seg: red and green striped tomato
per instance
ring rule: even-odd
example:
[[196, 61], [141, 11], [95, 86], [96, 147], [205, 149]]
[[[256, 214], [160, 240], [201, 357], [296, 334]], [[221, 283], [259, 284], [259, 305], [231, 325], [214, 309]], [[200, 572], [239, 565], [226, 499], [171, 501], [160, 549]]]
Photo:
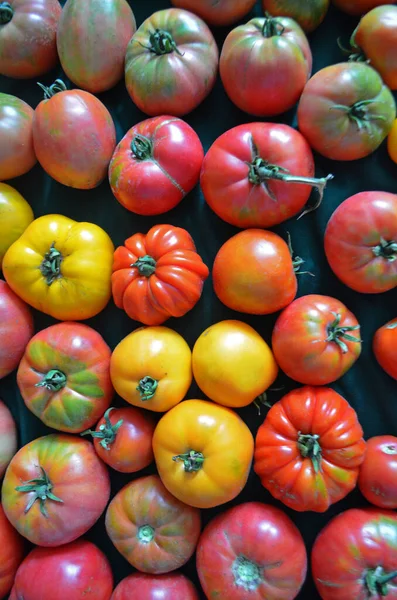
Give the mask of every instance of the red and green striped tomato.
[[79, 87], [92, 93], [102, 92], [111, 88], [123, 77], [125, 55], [127, 46], [136, 29], [136, 24], [133, 12], [126, 0], [67, 0], [60, 18], [57, 35], [57, 47], [62, 67], [69, 78]]
[[73, 433], [81, 432], [95, 424], [110, 405], [113, 393], [109, 370], [111, 351], [99, 333], [84, 324], [71, 322], [63, 322], [49, 327], [39, 332], [30, 341], [17, 371], [17, 382], [22, 396], [27, 407], [48, 426], [61, 431]]
[[200, 104], [211, 91], [216, 79], [219, 53], [215, 40], [208, 26], [198, 17], [187, 11], [175, 8], [158, 11], [144, 21], [133, 36], [128, 46], [125, 64], [125, 78], [127, 89], [134, 103], [145, 113], [153, 116], [164, 115], [182, 116], [190, 112]]
[[16, 452], [18, 446], [17, 443], [17, 433], [15, 423], [11, 414], [11, 413], [5, 404], [0, 399], [0, 478], [4, 473], [11, 459]]
[[34, 166], [37, 161], [33, 145], [33, 139], [32, 126], [34, 111], [26, 102], [12, 95], [0, 93], [0, 137], [2, 141], [0, 145], [0, 182], [9, 179], [25, 174]]
[[210, 25], [219, 26], [224, 26], [229, 25], [241, 19], [252, 9], [255, 4], [256, 0], [171, 0], [173, 6], [191, 11], [199, 16]]
[[329, 7], [330, 0], [262, 0], [263, 9], [269, 13], [274, 17], [281, 16], [289, 17], [295, 20], [302, 28], [306, 33], [311, 32], [319, 26], [324, 19]]

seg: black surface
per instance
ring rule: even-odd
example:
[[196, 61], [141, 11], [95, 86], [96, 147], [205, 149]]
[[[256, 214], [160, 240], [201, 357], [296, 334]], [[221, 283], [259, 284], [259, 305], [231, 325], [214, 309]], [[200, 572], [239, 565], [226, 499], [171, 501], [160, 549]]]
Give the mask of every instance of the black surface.
[[[380, 189], [397, 193], [397, 167], [389, 158], [384, 144], [377, 152], [368, 158], [350, 163], [337, 163], [315, 156], [317, 177], [332, 173], [336, 176], [329, 185], [321, 208], [298, 221], [293, 219], [273, 229], [285, 237], [288, 230], [292, 235], [295, 252], [306, 260], [305, 265], [316, 277], [302, 276], [299, 280], [299, 295], [318, 293], [334, 296], [344, 302], [360, 321], [362, 328], [363, 352], [355, 366], [333, 386], [356, 410], [367, 437], [387, 433], [397, 435], [397, 384], [382, 371], [375, 361], [371, 349], [372, 336], [379, 326], [397, 315], [397, 290], [374, 296], [359, 295], [337, 281], [328, 267], [323, 250], [323, 234], [327, 221], [334, 210], [345, 198], [360, 191]], [[238, 230], [222, 222], [206, 205], [198, 187], [176, 208], [163, 216], [152, 218], [138, 217], [126, 211], [113, 197], [107, 181], [93, 191], [80, 191], [62, 186], [46, 175], [39, 165], [28, 174], [8, 182], [19, 190], [31, 205], [36, 217], [54, 212], [63, 214], [80, 221], [91, 221], [103, 227], [110, 235], [116, 247], [135, 232], [146, 232], [155, 223], [169, 223], [186, 228], [193, 236], [199, 252], [210, 268], [221, 245]], [[236, 318], [248, 322], [260, 332], [269, 343], [276, 315], [265, 317], [250, 317], [226, 309], [215, 297], [210, 278], [206, 283], [202, 299], [194, 309], [183, 318], [170, 320], [165, 324], [181, 333], [191, 346], [206, 327], [225, 318]], [[324, 514], [294, 512], [275, 501], [261, 485], [256, 475], [252, 471], [246, 488], [235, 501], [214, 510], [203, 511], [203, 522], [232, 505], [250, 500], [272, 503], [282, 508], [296, 523], [303, 535], [309, 554], [317, 532], [336, 514], [351, 507], [362, 505], [366, 503], [357, 490]], [[215, 88], [205, 102], [185, 119], [198, 133], [206, 150], [221, 133], [236, 125], [253, 121], [252, 117], [239, 111], [227, 98], [218, 76]], [[336, 42], [338, 36], [347, 41], [357, 22], [332, 7], [323, 24], [309, 37], [314, 57], [314, 73], [326, 65], [344, 61]], [[0, 381], [0, 395], [10, 408], [18, 424], [22, 445], [50, 431], [26, 409], [18, 390], [14, 374]], [[98, 96], [113, 114], [119, 140], [130, 127], [147, 117], [133, 106], [122, 80], [114, 89]], [[126, 335], [138, 326], [111, 303], [99, 316], [86, 322], [101, 333], [112, 348]], [[86, 537], [98, 544], [110, 559], [116, 582], [132, 572], [132, 568], [118, 553], [107, 538], [102, 518]], [[0, 91], [16, 95], [36, 107], [43, 94], [34, 80], [22, 81], [0, 78]], [[167, 0], [136, 0], [131, 3], [139, 26], [152, 12], [171, 6]], [[239, 411], [255, 434], [264, 417], [264, 412], [259, 417], [255, 407], [251, 406]], [[309, 574], [299, 599], [314, 600], [319, 599]], [[283, 392], [273, 392], [270, 399], [275, 402], [284, 392], [299, 386], [281, 375], [277, 383], [285, 386]], [[112, 473], [112, 496], [132, 477]], [[34, 312], [36, 331], [55, 323], [53, 319]], [[296, 126], [295, 110], [271, 120]], [[59, 76], [67, 80], [59, 67], [40, 81], [48, 86]], [[198, 585], [193, 558], [182, 571]], [[229, 28], [213, 30], [220, 48]], [[194, 384], [187, 398], [204, 397]], [[258, 3], [251, 16], [263, 14]], [[153, 466], [139, 475], [154, 471]]]

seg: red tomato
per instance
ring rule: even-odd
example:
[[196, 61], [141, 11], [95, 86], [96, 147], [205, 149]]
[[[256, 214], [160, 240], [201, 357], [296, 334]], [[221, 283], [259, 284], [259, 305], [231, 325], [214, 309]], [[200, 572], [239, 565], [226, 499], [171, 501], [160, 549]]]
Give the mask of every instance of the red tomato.
[[7, 519], [5, 515], [1, 503], [0, 505], [0, 537], [1, 541], [0, 550], [0, 598], [5, 598], [13, 584], [16, 571], [23, 558], [24, 550], [23, 540]]
[[296, 104], [311, 73], [312, 65], [312, 56], [308, 41], [303, 31], [297, 23], [287, 17], [276, 18], [266, 17], [264, 18], [255, 18], [231, 31], [224, 42], [220, 58], [220, 74], [226, 93], [234, 104], [243, 111], [256, 116], [272, 116], [285, 112]]
[[47, 547], [57, 546], [73, 541], [88, 531], [102, 514], [110, 496], [110, 484], [107, 469], [97, 456], [91, 443], [74, 436], [63, 434], [51, 434], [32, 441], [20, 449], [10, 462], [4, 478], [2, 489], [2, 504], [7, 517], [11, 523], [22, 535], [35, 544]]
[[287, 125], [271, 123], [251, 123], [234, 127], [220, 136], [211, 146], [204, 159], [201, 174], [201, 185], [205, 199], [214, 212], [226, 222], [241, 228], [255, 227], [268, 228], [283, 222], [298, 213], [305, 205], [311, 193], [311, 186], [319, 188], [321, 197], [327, 181], [331, 176], [321, 179], [314, 179], [314, 162], [312, 153], [308, 144], [301, 134]]
[[204, 530], [197, 549], [197, 568], [201, 584], [207, 597], [232, 600], [293, 600], [297, 595], [305, 580], [307, 569], [307, 555], [302, 537], [294, 523], [278, 508], [257, 502], [248, 502], [232, 508], [214, 518]]
[[2, 477], [10, 461], [16, 452], [18, 447], [17, 442], [17, 432], [15, 423], [10, 411], [4, 403], [0, 399], [0, 478]]
[[43, 87], [46, 97], [36, 108], [33, 123], [33, 134], [34, 146], [38, 161], [47, 173], [57, 181], [67, 186], [80, 189], [89, 189], [97, 187], [105, 178], [116, 143], [116, 131], [111, 115], [99, 99], [87, 92], [75, 89], [67, 90], [65, 84], [59, 79], [49, 88]]
[[94, 446], [98, 455], [104, 462], [117, 471], [125, 473], [132, 473], [145, 468], [153, 461], [152, 439], [156, 423], [148, 413], [132, 407], [122, 408], [112, 408], [108, 409], [94, 431], [83, 432], [86, 434], [91, 434], [94, 439]]
[[352, 15], [360, 15], [366, 13], [372, 9], [381, 5], [394, 4], [394, 1], [382, 0], [333, 0], [333, 4], [345, 12]]
[[397, 195], [385, 192], [372, 191], [355, 194], [340, 204], [331, 217], [327, 226], [324, 239], [327, 258], [331, 268], [337, 277], [346, 285], [356, 291], [363, 293], [379, 293], [387, 291], [397, 286], [397, 218]]
[[32, 127], [34, 111], [26, 102], [14, 96], [8, 94], [0, 93], [0, 135], [2, 142], [0, 146], [0, 181], [10, 179], [25, 174], [34, 166], [37, 161], [33, 145], [33, 138]]
[[156, 225], [145, 235], [138, 232], [125, 241], [125, 246], [118, 247], [114, 254], [112, 281], [113, 298], [117, 307], [125, 310], [129, 317], [148, 325], [160, 325], [172, 316], [181, 317], [191, 310], [201, 297], [204, 282], [209, 274], [209, 270], [197, 253], [193, 240], [187, 230], [169, 225]]
[[156, 12], [144, 21], [132, 38], [127, 49], [125, 65], [125, 77], [127, 90], [136, 106], [147, 114], [154, 116], [168, 114], [178, 116], [182, 116], [190, 112], [200, 104], [212, 90], [216, 79], [219, 53], [214, 37], [206, 24], [192, 13], [179, 9], [164, 9]]
[[0, 379], [6, 376], [16, 368], [23, 355], [26, 346], [34, 331], [32, 315], [29, 308], [11, 289], [6, 282], [0, 279]]
[[389, 600], [396, 600], [397, 596], [397, 516], [395, 512], [370, 508], [348, 510], [338, 515], [321, 531], [314, 544], [312, 554], [312, 573], [318, 592], [323, 600], [365, 600], [369, 599], [380, 600], [385, 597]]
[[183, 575], [175, 572], [171, 574], [159, 575], [154, 576], [140, 573], [135, 573], [127, 577], [121, 581], [114, 591], [111, 600], [130, 600], [139, 593], [139, 600], [199, 600], [198, 594], [192, 583]]
[[242, 18], [252, 9], [255, 4], [256, 0], [216, 0], [214, 3], [214, 0], [171, 0], [172, 6], [185, 9], [196, 14], [209, 24], [216, 26], [224, 26], [232, 24]]
[[363, 439], [363, 431], [358, 421], [356, 413], [344, 398], [330, 388], [304, 386], [287, 394], [271, 408], [258, 431], [255, 444], [254, 469], [260, 478], [263, 486], [276, 498], [294, 510], [324, 512], [334, 503], [345, 497], [356, 485], [360, 466], [364, 459], [366, 445]]
[[129, 563], [137, 569], [145, 573], [158, 574], [166, 573], [177, 569], [186, 563], [193, 554], [199, 538], [201, 525], [200, 510], [184, 504], [169, 493], [162, 483], [158, 475], [151, 475], [133, 481], [125, 486], [112, 500], [108, 507], [106, 515], [106, 530], [113, 544]]
[[397, 468], [397, 437], [389, 435], [383, 435], [370, 438], [367, 442], [367, 448], [365, 458], [360, 470], [358, 484], [361, 492], [370, 503], [382, 508], [393, 509], [397, 509], [397, 480], [396, 476]]
[[45, 73], [55, 67], [57, 61], [56, 34], [58, 21], [61, 14], [62, 8], [58, 0], [9, 0], [0, 3], [0, 74], [16, 78], [32, 78]]
[[393, 378], [397, 380], [397, 318], [395, 318], [378, 329], [375, 334], [373, 340], [373, 350], [376, 358], [381, 367]]
[[352, 366], [361, 354], [360, 327], [354, 315], [338, 300], [327, 296], [317, 295], [307, 295], [294, 300], [281, 314], [276, 321], [272, 336], [272, 347], [277, 363], [287, 376], [301, 383], [311, 385], [326, 385], [342, 377]]
[[110, 377], [110, 364], [111, 350], [97, 331], [81, 323], [62, 322], [42, 330], [31, 339], [27, 346], [17, 372], [17, 383], [27, 408], [49, 427], [62, 431], [73, 433], [79, 433], [96, 423], [100, 417], [109, 406], [114, 393]]
[[298, 127], [313, 149], [328, 158], [341, 161], [355, 160], [366, 156], [375, 151], [387, 136], [396, 117], [396, 106], [393, 96], [376, 71], [366, 64], [362, 63], [347, 62], [326, 67], [317, 72], [309, 81], [305, 87], [298, 106]]
[[174, 117], [162, 116], [145, 120], [131, 128], [117, 146], [109, 167], [109, 179], [112, 191], [119, 202], [130, 211], [142, 215], [157, 215], [168, 211], [175, 207], [194, 187], [198, 183], [204, 154], [203, 147], [197, 134], [186, 122]]
[[295, 20], [302, 28], [306, 32], [311, 32], [317, 28], [324, 19], [329, 7], [330, 0], [307, 0], [303, 3], [302, 0], [262, 0], [262, 4], [264, 11], [269, 13], [274, 17], [280, 16], [289, 17]]

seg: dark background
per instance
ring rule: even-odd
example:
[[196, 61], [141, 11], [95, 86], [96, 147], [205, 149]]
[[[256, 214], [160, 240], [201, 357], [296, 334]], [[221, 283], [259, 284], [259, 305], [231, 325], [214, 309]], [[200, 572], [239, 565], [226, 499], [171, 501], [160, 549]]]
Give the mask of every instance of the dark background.
[[[291, 233], [295, 252], [306, 260], [305, 266], [315, 277], [302, 275], [299, 279], [299, 296], [311, 293], [330, 295], [340, 299], [355, 314], [362, 326], [363, 351], [359, 360], [347, 374], [332, 386], [347, 399], [356, 410], [367, 437], [388, 433], [397, 435], [397, 384], [383, 372], [374, 359], [371, 348], [371, 340], [376, 329], [397, 314], [396, 304], [397, 290], [375, 296], [358, 294], [348, 289], [334, 277], [327, 264], [323, 249], [323, 235], [326, 224], [333, 211], [346, 198], [361, 191], [382, 190], [397, 193], [397, 166], [389, 159], [385, 142], [378, 151], [368, 158], [350, 163], [333, 162], [316, 155], [316, 176], [320, 177], [332, 172], [336, 178], [329, 183], [321, 208], [298, 221], [293, 219], [273, 229], [285, 238], [287, 230]], [[36, 217], [50, 213], [59, 213], [80, 221], [91, 221], [106, 229], [116, 247], [135, 232], [147, 232], [154, 223], [168, 223], [186, 228], [193, 237], [199, 253], [210, 268], [221, 245], [239, 230], [224, 223], [207, 207], [198, 186], [174, 210], [158, 217], [139, 217], [125, 210], [113, 197], [107, 180], [98, 188], [88, 191], [68, 188], [52, 180], [38, 164], [29, 174], [9, 182], [30, 202]], [[236, 318], [248, 322], [269, 342], [277, 314], [264, 317], [252, 317], [229, 310], [218, 301], [209, 278], [205, 285], [203, 296], [197, 306], [183, 318], [169, 320], [166, 325], [178, 331], [192, 347], [201, 332], [211, 324], [227, 318]], [[261, 485], [257, 476], [252, 472], [243, 492], [232, 502], [216, 509], [202, 511], [204, 525], [216, 514], [235, 504], [251, 500], [274, 504], [285, 510], [302, 532], [309, 554], [316, 535], [334, 515], [349, 508], [367, 503], [357, 490], [322, 514], [293, 512], [275, 500]], [[184, 118], [198, 133], [206, 151], [218, 136], [232, 127], [255, 119], [237, 109], [225, 95], [219, 76], [215, 88], [199, 108]], [[345, 59], [337, 45], [338, 36], [347, 46], [349, 37], [358, 21], [331, 7], [323, 24], [309, 37], [314, 59], [313, 72]], [[17, 422], [21, 446], [50, 431], [25, 408], [13, 374], [0, 381], [0, 396], [10, 408]], [[122, 80], [115, 88], [98, 96], [110, 110], [116, 125], [118, 140], [135, 124], [147, 117], [132, 104]], [[99, 331], [112, 348], [138, 326], [111, 302], [102, 314], [86, 322]], [[111, 563], [116, 583], [134, 570], [112, 545], [106, 534], [102, 517], [86, 537], [94, 542], [105, 552]], [[16, 95], [35, 108], [42, 98], [42, 92], [33, 80], [18, 81], [0, 77], [0, 91]], [[131, 2], [138, 26], [154, 11], [170, 7], [169, 0], [136, 0]], [[254, 405], [238, 411], [255, 434], [264, 417], [266, 408], [259, 417]], [[112, 495], [134, 477], [111, 471]], [[269, 394], [271, 401], [276, 401], [282, 394], [298, 385], [282, 375], [276, 383], [285, 387], [283, 391]], [[319, 599], [309, 574], [299, 599]], [[34, 312], [36, 332], [54, 323], [53, 318]], [[70, 85], [60, 67], [41, 79], [42, 84], [49, 85], [59, 76]], [[198, 586], [194, 558], [181, 570]], [[270, 120], [296, 126], [295, 110]], [[230, 28], [212, 28], [220, 50]], [[187, 398], [204, 398], [194, 383]], [[263, 15], [259, 2], [250, 16]], [[153, 466], [135, 476], [155, 471]], [[123, 404], [118, 398], [114, 404]]]

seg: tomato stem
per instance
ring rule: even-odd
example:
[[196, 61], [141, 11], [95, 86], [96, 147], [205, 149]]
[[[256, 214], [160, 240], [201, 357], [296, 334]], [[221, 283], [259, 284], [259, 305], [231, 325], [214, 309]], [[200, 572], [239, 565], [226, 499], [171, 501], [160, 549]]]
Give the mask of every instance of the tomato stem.
[[149, 525], [139, 526], [137, 533], [137, 536], [140, 542], [141, 542], [145, 544], [149, 543], [154, 539], [155, 533], [155, 529]]
[[269, 38], [283, 35], [285, 28], [280, 21], [276, 18], [271, 17], [269, 13], [266, 13], [261, 31], [263, 36], [266, 38]]
[[178, 48], [174, 40], [172, 35], [167, 31], [156, 29], [150, 34], [149, 41], [149, 47], [139, 42], [141, 46], [158, 55], [162, 55], [170, 53], [174, 51], [179, 55], [183, 57], [183, 54]]
[[62, 255], [55, 247], [55, 242], [53, 242], [49, 250], [45, 255], [43, 260], [40, 266], [40, 270], [43, 276], [45, 277], [47, 285], [51, 285], [57, 278], [61, 277], [61, 264], [63, 259]]
[[14, 11], [12, 7], [9, 2], [0, 2], [0, 25], [4, 25], [10, 22], [12, 19], [14, 15]]
[[80, 436], [90, 435], [94, 438], [101, 439], [100, 444], [105, 450], [109, 451], [110, 449], [109, 445], [113, 443], [116, 439], [117, 433], [123, 423], [123, 418], [114, 424], [111, 423], [109, 416], [110, 412], [115, 408], [111, 407], [104, 413], [105, 424], [100, 425], [98, 431], [92, 430], [87, 430], [81, 433]]
[[397, 577], [397, 570], [386, 574], [382, 566], [379, 566], [374, 569], [368, 570], [365, 577], [365, 582], [369, 592], [371, 596], [376, 596], [380, 595], [383, 596], [387, 596], [389, 591], [387, 585], [389, 582]]
[[140, 380], [138, 385], [136, 389], [140, 394], [140, 399], [143, 401], [147, 401], [153, 398], [156, 392], [158, 385], [158, 381], [150, 376], [145, 376]]
[[131, 140], [131, 150], [135, 159], [142, 161], [152, 158], [153, 150], [153, 146], [151, 141], [148, 137], [138, 134]]
[[35, 384], [35, 387], [45, 387], [48, 391], [53, 392], [57, 392], [64, 388], [67, 382], [67, 378], [65, 374], [61, 371], [57, 369], [53, 369], [48, 372], [40, 382]]
[[397, 242], [393, 241], [387, 241], [381, 238], [380, 243], [376, 246], [372, 248], [372, 250], [375, 256], [384, 258], [390, 262], [394, 262], [397, 257]]
[[243, 588], [248, 591], [255, 591], [263, 581], [262, 568], [258, 565], [244, 556], [240, 555], [235, 560], [232, 565], [232, 570], [235, 585]]
[[184, 464], [184, 470], [187, 472], [198, 472], [202, 468], [204, 461], [204, 456], [201, 452], [197, 452], [193, 450], [186, 453], [178, 455], [173, 457], [173, 461], [177, 462], [181, 460]]
[[298, 256], [294, 256], [294, 252], [293, 250], [291, 236], [289, 232], [287, 232], [288, 240], [288, 247], [291, 255], [294, 272], [299, 275], [309, 274], [310, 275], [314, 277], [314, 274], [308, 271], [300, 271], [300, 267], [305, 263], [305, 260]]
[[18, 486], [14, 489], [17, 491], [29, 493], [34, 491], [34, 494], [29, 501], [23, 513], [27, 514], [36, 501], [39, 500], [41, 514], [47, 518], [48, 514], [45, 502], [48, 500], [52, 500], [59, 503], [63, 503], [63, 500], [59, 498], [52, 493], [53, 486], [44, 469], [40, 465], [41, 477], [26, 481], [24, 485]]
[[300, 432], [298, 432], [298, 440], [297, 445], [302, 457], [311, 459], [316, 474], [321, 470], [321, 454], [322, 450], [318, 440], [321, 437], [317, 434], [303, 434]]
[[367, 106], [375, 102], [377, 99], [368, 99], [366, 100], [359, 101], [350, 106], [342, 105], [335, 104], [331, 109], [343, 111], [347, 113], [349, 118], [356, 124], [359, 131], [364, 128], [369, 132], [370, 124], [370, 120], [380, 120], [385, 121], [386, 117], [383, 115], [379, 115], [372, 113], [368, 112]]
[[325, 341], [328, 342], [335, 342], [339, 346], [341, 350], [344, 354], [348, 352], [348, 347], [341, 337], [348, 341], [358, 343], [362, 343], [361, 339], [351, 335], [347, 332], [351, 331], [355, 331], [360, 329], [360, 325], [352, 326], [344, 326], [340, 327], [341, 314], [336, 313], [331, 311], [331, 313], [334, 317], [334, 321], [333, 321], [328, 325], [327, 330], [328, 336]]
[[155, 272], [156, 266], [156, 260], [152, 257], [148, 255], [143, 256], [138, 258], [135, 263], [131, 265], [131, 268], [138, 268], [139, 274], [146, 277], [150, 277]]
[[53, 97], [56, 93], [62, 92], [67, 90], [67, 88], [65, 84], [61, 79], [57, 79], [52, 85], [47, 87], [40, 83], [36, 83], [44, 92], [44, 99], [49, 99]]

